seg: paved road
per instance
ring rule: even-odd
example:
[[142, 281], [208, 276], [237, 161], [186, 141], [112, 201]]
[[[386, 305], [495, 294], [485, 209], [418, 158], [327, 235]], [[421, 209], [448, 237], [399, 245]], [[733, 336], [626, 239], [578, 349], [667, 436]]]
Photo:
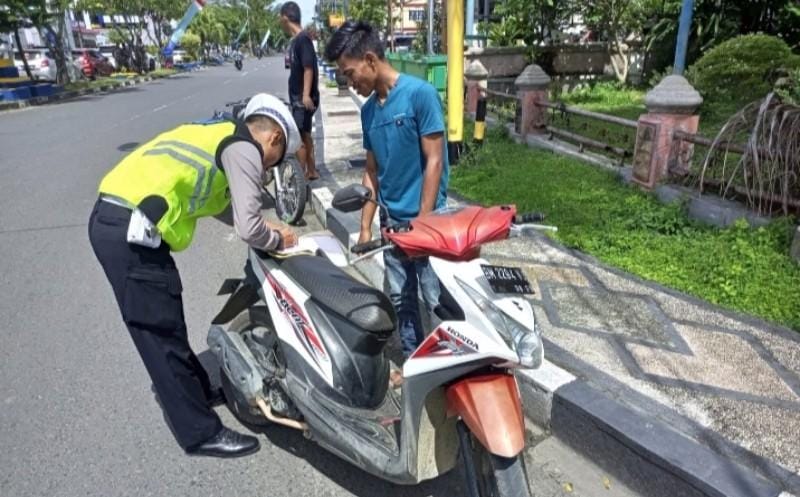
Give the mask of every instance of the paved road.
[[[222, 103], [264, 90], [284, 95], [287, 74], [280, 58], [246, 60], [243, 73], [225, 66], [130, 88], [112, 94], [90, 96], [59, 104], [0, 114], [0, 404], [0, 496], [172, 496], [223, 495], [300, 496], [459, 496], [456, 474], [414, 488], [390, 486], [342, 462], [288, 429], [272, 428], [259, 435], [264, 448], [253, 457], [235, 460], [186, 457], [175, 443], [150, 392], [150, 382], [121, 321], [110, 291], [87, 241], [86, 225], [100, 177], [128, 151], [162, 131], [182, 122], [205, 118]], [[223, 278], [239, 276], [246, 250], [229, 227], [210, 219], [200, 223], [194, 245], [176, 258], [185, 286], [184, 298], [191, 342], [197, 351], [206, 350], [205, 335], [209, 322], [224, 300], [214, 295]], [[228, 425], [239, 426], [224, 407], [218, 410]], [[201, 360], [213, 367], [211, 356], [202, 353]], [[310, 230], [318, 227], [308, 215]]]

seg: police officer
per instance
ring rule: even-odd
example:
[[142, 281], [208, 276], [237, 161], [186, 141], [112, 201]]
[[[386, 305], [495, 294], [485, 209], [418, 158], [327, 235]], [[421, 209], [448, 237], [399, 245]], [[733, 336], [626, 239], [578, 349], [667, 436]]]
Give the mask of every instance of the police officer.
[[263, 250], [287, 248], [296, 243], [296, 234], [287, 226], [270, 224], [261, 216], [261, 187], [265, 170], [281, 162], [286, 153], [294, 153], [300, 145], [300, 135], [289, 109], [273, 95], [259, 94], [251, 98], [236, 124], [230, 121], [182, 125], [158, 136], [126, 157], [104, 177], [99, 187], [99, 197], [89, 220], [89, 235], [92, 247], [112, 287], [124, 321], [151, 378], [157, 395], [178, 442], [188, 454], [222, 457], [243, 456], [259, 450], [259, 442], [255, 437], [238, 433], [223, 426], [212, 407], [225, 401], [221, 390], [212, 388], [207, 374], [190, 347], [183, 313], [181, 279], [170, 252], [184, 250], [191, 243], [198, 218], [220, 214], [232, 203], [235, 231], [250, 245]]

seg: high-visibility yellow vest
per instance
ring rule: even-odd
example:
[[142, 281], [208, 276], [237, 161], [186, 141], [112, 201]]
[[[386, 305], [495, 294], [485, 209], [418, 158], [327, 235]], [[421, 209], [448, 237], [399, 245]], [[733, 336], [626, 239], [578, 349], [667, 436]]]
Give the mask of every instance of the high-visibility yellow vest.
[[98, 193], [114, 195], [137, 207], [146, 197], [159, 196], [166, 200], [167, 210], [156, 224], [162, 238], [173, 251], [180, 251], [188, 247], [193, 237], [198, 217], [218, 215], [229, 205], [230, 199], [227, 180], [223, 172], [218, 168], [215, 160], [217, 149], [223, 139], [233, 134], [235, 127], [234, 123], [225, 121], [208, 124], [186, 124], [164, 133], [140, 147], [122, 160], [101, 180]]

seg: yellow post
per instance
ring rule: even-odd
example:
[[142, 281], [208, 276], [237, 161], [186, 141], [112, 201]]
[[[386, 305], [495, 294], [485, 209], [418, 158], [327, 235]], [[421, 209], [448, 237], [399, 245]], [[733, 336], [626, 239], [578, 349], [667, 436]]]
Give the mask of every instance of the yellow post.
[[464, 0], [447, 0], [447, 44], [448, 66], [447, 79], [448, 131], [449, 153], [451, 165], [457, 163], [461, 148], [463, 137], [464, 103], [464, 70], [463, 66], [464, 54]]

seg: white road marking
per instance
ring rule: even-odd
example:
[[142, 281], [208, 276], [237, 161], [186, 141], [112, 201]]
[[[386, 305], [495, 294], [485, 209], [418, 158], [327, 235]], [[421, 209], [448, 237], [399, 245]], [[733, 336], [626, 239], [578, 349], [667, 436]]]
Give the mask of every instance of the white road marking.
[[166, 105], [162, 105], [153, 109], [152, 112], [157, 112], [166, 108], [169, 107], [170, 104], [164, 104]]

